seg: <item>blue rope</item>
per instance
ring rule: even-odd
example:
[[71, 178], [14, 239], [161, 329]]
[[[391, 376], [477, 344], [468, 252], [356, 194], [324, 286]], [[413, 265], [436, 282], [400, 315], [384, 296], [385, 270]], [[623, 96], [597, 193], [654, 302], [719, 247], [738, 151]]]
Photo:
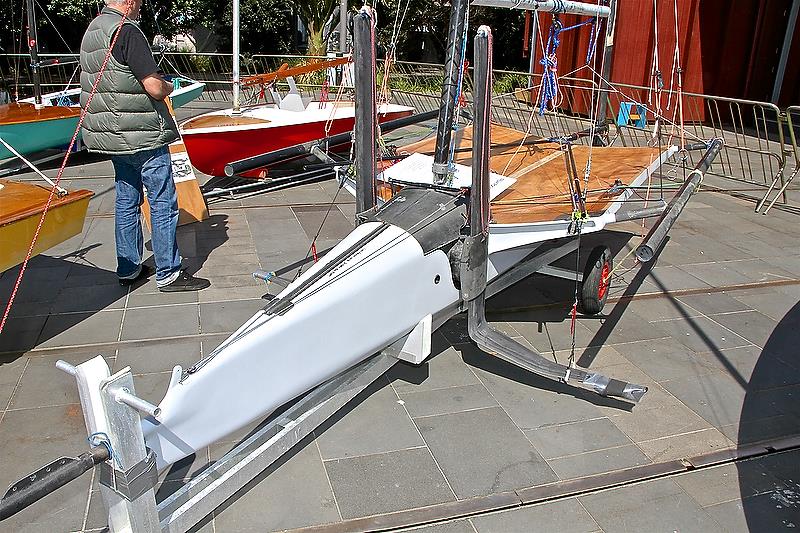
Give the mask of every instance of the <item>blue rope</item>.
[[545, 51], [544, 57], [540, 60], [540, 64], [544, 67], [541, 96], [539, 110], [539, 115], [543, 116], [548, 103], [553, 101], [557, 93], [557, 59], [556, 52], [560, 43], [560, 34], [563, 30], [563, 25], [558, 17], [554, 15], [552, 24], [549, 31], [548, 40]]
[[556, 53], [560, 43], [560, 33], [591, 24], [592, 26], [589, 47], [586, 58], [586, 64], [588, 65], [593, 57], [595, 52], [597, 36], [597, 26], [595, 18], [567, 27], [563, 26], [558, 16], [554, 16], [552, 25], [549, 32], [547, 44], [544, 57], [540, 60], [540, 64], [544, 67], [541, 96], [539, 107], [539, 115], [543, 116], [549, 102], [553, 102], [558, 92], [557, 69], [557, 58]]

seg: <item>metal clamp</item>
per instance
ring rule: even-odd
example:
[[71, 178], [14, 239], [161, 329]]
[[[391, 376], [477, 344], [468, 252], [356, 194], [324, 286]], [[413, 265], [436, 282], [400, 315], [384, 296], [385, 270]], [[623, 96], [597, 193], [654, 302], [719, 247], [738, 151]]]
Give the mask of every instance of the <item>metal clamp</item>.
[[156, 466], [156, 453], [149, 449], [146, 459], [136, 464], [126, 471], [117, 470], [107, 461], [99, 464], [99, 482], [129, 501], [134, 501], [156, 485], [158, 481], [158, 472]]

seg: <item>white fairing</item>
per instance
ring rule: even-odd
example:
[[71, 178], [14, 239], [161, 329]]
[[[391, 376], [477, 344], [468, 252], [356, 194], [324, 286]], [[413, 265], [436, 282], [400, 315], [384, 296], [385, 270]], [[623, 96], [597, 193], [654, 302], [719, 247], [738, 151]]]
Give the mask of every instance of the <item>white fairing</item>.
[[[448, 259], [442, 251], [435, 251], [426, 256], [417, 241], [402, 229], [390, 226], [294, 299], [294, 305], [283, 315], [257, 314], [221, 345], [220, 351], [203, 366], [180, 382], [174, 382], [159, 405], [161, 411], [157, 422], [151, 419], [143, 421], [146, 444], [157, 453], [160, 469], [218, 440], [249, 423], [267, 416], [278, 407], [375, 353], [413, 330], [422, 318], [456, 302], [460, 295], [452, 283]], [[360, 225], [317, 264], [277, 296], [285, 295], [380, 224], [373, 222]]]

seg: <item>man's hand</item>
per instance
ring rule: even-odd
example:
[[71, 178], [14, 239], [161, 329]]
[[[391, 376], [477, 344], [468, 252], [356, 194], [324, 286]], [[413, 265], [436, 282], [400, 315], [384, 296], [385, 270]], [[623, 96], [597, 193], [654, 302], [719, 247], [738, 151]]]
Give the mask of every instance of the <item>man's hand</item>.
[[173, 91], [173, 85], [165, 80], [157, 74], [151, 74], [142, 81], [144, 88], [148, 95], [155, 100], [163, 100]]

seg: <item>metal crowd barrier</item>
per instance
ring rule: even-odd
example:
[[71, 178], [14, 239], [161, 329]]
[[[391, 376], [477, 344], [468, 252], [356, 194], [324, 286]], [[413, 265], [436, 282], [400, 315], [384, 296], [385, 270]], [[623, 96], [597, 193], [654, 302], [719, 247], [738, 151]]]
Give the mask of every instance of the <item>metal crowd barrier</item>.
[[[800, 171], [800, 106], [789, 107], [785, 113], [770, 103], [683, 92], [684, 142], [691, 143], [700, 139], [723, 138], [725, 145], [709, 174], [715, 186], [758, 202], [758, 210], [768, 211], [773, 205], [800, 208], [800, 195], [793, 193], [794, 179]], [[585, 129], [591, 124], [591, 110], [597, 105], [598, 85], [587, 79], [576, 77], [559, 77], [561, 100], [559, 108], [539, 114], [538, 103], [541, 75], [499, 70], [494, 70], [495, 94], [492, 110], [492, 121], [529, 132], [533, 136], [547, 137]], [[637, 101], [653, 108], [651, 88], [616, 83], [607, 96], [608, 119], [616, 125], [612, 130], [612, 142], [627, 146], [645, 146], [653, 143], [654, 113], [645, 109], [644, 120], [627, 120], [639, 114], [632, 104]], [[161, 59], [164, 70], [205, 82], [207, 87], [198, 101], [227, 102], [231, 99], [232, 54], [208, 53], [165, 52]], [[393, 102], [413, 106], [420, 112], [436, 109], [439, 104], [444, 73], [442, 64], [399, 61], [394, 64], [388, 82]], [[24, 96], [31, 92], [28, 77], [28, 56], [24, 54], [0, 54], [0, 75], [6, 80], [19, 80], [7, 88], [12, 96], [17, 88]], [[292, 65], [315, 58], [297, 55], [253, 55], [241, 59], [241, 72], [246, 75], [275, 70], [285, 63]], [[45, 91], [63, 89], [69, 81], [73, 86], [78, 82], [73, 63], [41, 69]], [[296, 81], [305, 96], [319, 98], [325, 89], [332, 99], [339, 87], [323, 87], [323, 74], [315, 74]], [[664, 90], [662, 100], [663, 114], [677, 119], [677, 93]], [[256, 87], [243, 92], [243, 102], [270, 101], [269, 92]], [[462, 79], [465, 104], [472, 104], [472, 72], [469, 68]], [[668, 124], [661, 124], [662, 142], [680, 143], [680, 135]], [[676, 167], [690, 168], [697, 162], [690, 159], [696, 155], [687, 155], [685, 160], [674, 159], [671, 163]], [[66, 55], [40, 54], [43, 59]], [[469, 108], [461, 115], [469, 121]]]

